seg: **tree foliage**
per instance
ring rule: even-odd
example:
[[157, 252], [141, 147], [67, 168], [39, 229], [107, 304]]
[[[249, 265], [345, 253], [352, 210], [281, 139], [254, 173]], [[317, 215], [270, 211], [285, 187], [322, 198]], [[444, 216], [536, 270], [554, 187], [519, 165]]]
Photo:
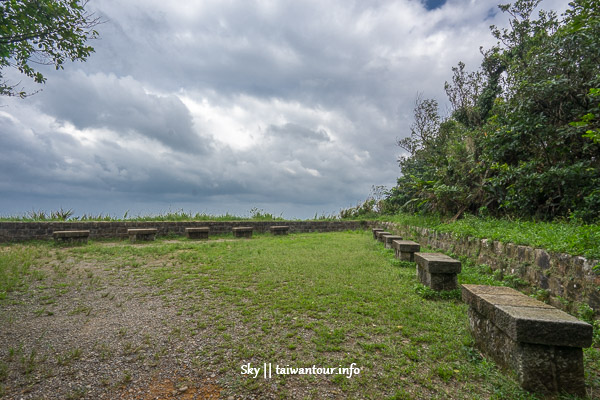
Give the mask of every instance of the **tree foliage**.
[[102, 21], [84, 9], [88, 1], [74, 0], [0, 0], [0, 95], [25, 97], [27, 92], [17, 89], [19, 84], [11, 84], [3, 78], [2, 70], [7, 67], [16, 69], [33, 80], [37, 83], [43, 83], [47, 80], [38, 69], [37, 65], [51, 65], [58, 69], [64, 69], [63, 65], [67, 59], [84, 61], [95, 50], [87, 44], [88, 39], [96, 38], [99, 34], [93, 28]]
[[550, 220], [559, 217], [570, 217], [593, 222], [600, 218], [600, 44], [600, 0], [577, 0], [572, 2], [568, 11], [559, 18], [554, 12], [540, 11], [536, 19], [531, 16], [541, 0], [517, 0], [514, 4], [500, 5], [500, 9], [511, 16], [510, 27], [505, 29], [490, 28], [498, 43], [482, 53], [483, 61], [477, 72], [467, 72], [463, 63], [454, 68], [452, 81], [444, 86], [452, 108], [450, 117], [441, 118], [437, 112], [437, 101], [418, 98], [415, 110], [415, 126], [429, 127], [425, 136], [413, 128], [410, 137], [398, 142], [408, 153], [399, 160], [402, 175], [386, 200], [392, 207], [406, 211], [425, 211], [457, 216], [465, 212]]

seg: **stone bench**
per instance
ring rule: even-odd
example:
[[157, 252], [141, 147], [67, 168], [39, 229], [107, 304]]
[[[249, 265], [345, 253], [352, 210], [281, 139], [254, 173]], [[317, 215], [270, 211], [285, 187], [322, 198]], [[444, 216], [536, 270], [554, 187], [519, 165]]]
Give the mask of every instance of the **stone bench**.
[[457, 289], [458, 286], [457, 275], [461, 270], [461, 265], [460, 261], [453, 259], [445, 254], [437, 253], [424, 253], [418, 252], [414, 254], [414, 259], [417, 265], [417, 275], [420, 282], [425, 285], [436, 291]]
[[89, 230], [73, 230], [69, 231], [53, 231], [53, 238], [56, 243], [82, 243], [87, 244], [90, 232]]
[[155, 237], [157, 233], [157, 228], [131, 228], [127, 230], [129, 238], [132, 243], [138, 240], [143, 241], [151, 241], [155, 240]]
[[584, 376], [583, 353], [582, 348], [591, 346], [593, 330], [592, 326], [566, 313], [523, 294], [511, 288], [479, 285], [462, 285], [462, 299], [468, 305], [469, 325], [477, 346], [501, 366], [515, 370], [520, 384], [524, 389], [536, 392], [556, 394], [562, 392], [582, 396], [586, 396]]
[[385, 229], [377, 228], [372, 228], [373, 239], [376, 240], [377, 240], [377, 232], [383, 232], [384, 230]]
[[289, 226], [272, 226], [271, 225], [270, 230], [273, 235], [287, 235], [289, 230]]
[[208, 239], [209, 233], [209, 227], [188, 227], [190, 228], [185, 228], [185, 233], [187, 238], [192, 239]]
[[234, 237], [238, 237], [238, 238], [242, 237], [247, 238], [251, 238], [252, 236], [253, 228], [251, 227], [234, 227], [233, 229], [232, 227], [233, 235]]
[[400, 240], [404, 239], [400, 236], [399, 236], [391, 234], [387, 235], [382, 235], [384, 246], [385, 248], [392, 249], [392, 242], [395, 240]]
[[395, 257], [403, 261], [407, 261], [414, 262], [414, 253], [419, 252], [420, 250], [420, 245], [414, 241], [404, 240], [394, 240], [392, 243], [392, 247], [395, 251]]
[[386, 231], [378, 231], [374, 234], [376, 234], [376, 239], [381, 242], [384, 242], [382, 236], [385, 235], [391, 235], [391, 233]]

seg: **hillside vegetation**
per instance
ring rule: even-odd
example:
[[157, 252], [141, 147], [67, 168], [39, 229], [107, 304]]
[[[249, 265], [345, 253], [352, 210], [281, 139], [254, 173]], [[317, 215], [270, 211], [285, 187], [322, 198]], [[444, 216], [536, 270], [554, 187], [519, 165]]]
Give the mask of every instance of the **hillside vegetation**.
[[381, 204], [383, 213], [410, 212], [434, 213], [456, 218], [467, 212], [474, 215], [542, 220], [548, 221], [563, 218], [585, 223], [599, 222], [600, 213], [600, 0], [575, 0], [563, 15], [559, 16], [554, 12], [540, 11], [536, 19], [532, 16], [540, 0], [519, 0], [510, 5], [501, 5], [500, 9], [511, 16], [509, 29], [490, 28], [498, 43], [490, 49], [482, 49], [483, 60], [479, 69], [470, 72], [462, 62], [452, 69], [453, 76], [444, 86], [452, 109], [449, 116], [440, 116], [437, 100], [417, 97], [410, 136], [397, 142], [405, 154], [399, 159], [402, 175]]

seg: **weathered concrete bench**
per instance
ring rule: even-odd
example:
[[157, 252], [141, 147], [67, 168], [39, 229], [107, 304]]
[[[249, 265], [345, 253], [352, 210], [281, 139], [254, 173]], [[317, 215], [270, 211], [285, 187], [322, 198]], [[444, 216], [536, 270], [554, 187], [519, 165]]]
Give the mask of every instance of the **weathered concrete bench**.
[[457, 289], [458, 286], [457, 275], [461, 270], [461, 265], [460, 261], [453, 259], [445, 254], [437, 253], [424, 253], [418, 252], [414, 254], [414, 259], [417, 265], [417, 275], [420, 282], [425, 285], [436, 291]]
[[395, 240], [400, 240], [404, 239], [400, 236], [390, 234], [388, 235], [382, 235], [383, 239], [384, 247], [390, 249], [392, 249], [392, 242]]
[[208, 239], [209, 235], [209, 227], [188, 227], [190, 228], [185, 228], [185, 233], [187, 238], [192, 239]]
[[238, 237], [251, 238], [252, 236], [253, 228], [251, 227], [234, 227], [232, 229], [234, 237]]
[[377, 228], [372, 228], [373, 239], [377, 240], [377, 232], [383, 232], [384, 230], [385, 229]]
[[143, 241], [151, 241], [155, 240], [155, 237], [157, 233], [157, 228], [131, 228], [127, 230], [129, 238], [132, 243], [138, 240]]
[[395, 251], [395, 257], [403, 261], [407, 261], [414, 262], [414, 253], [419, 252], [420, 250], [420, 245], [414, 241], [404, 240], [394, 240], [392, 243], [392, 247]]
[[381, 242], [384, 242], [382, 236], [385, 235], [391, 235], [391, 233], [386, 231], [377, 231], [376, 234], [376, 239]]
[[289, 230], [289, 226], [272, 226], [271, 225], [270, 230], [273, 235], [287, 235]]
[[53, 234], [54, 241], [57, 243], [82, 243], [87, 244], [90, 232], [89, 230], [72, 230], [70, 231], [54, 231]]
[[583, 354], [582, 348], [592, 345], [592, 326], [551, 306], [529, 297], [511, 288], [479, 285], [462, 285], [462, 297], [464, 302], [470, 306], [468, 312], [471, 331], [478, 347], [502, 366], [514, 369], [523, 388], [534, 392], [551, 393], [564, 392], [581, 396], [586, 395], [584, 377]]

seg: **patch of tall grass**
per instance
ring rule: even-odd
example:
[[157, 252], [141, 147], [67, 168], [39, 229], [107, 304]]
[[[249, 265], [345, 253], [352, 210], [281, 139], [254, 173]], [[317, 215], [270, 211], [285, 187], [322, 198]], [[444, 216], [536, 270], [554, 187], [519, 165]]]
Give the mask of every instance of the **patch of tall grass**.
[[398, 223], [403, 225], [425, 227], [441, 232], [449, 232], [461, 236], [469, 236], [489, 239], [541, 248], [551, 251], [584, 256], [591, 259], [600, 259], [600, 224], [584, 224], [568, 221], [540, 222], [534, 221], [498, 219], [489, 217], [482, 218], [470, 215], [466, 215], [462, 218], [455, 221], [448, 221], [438, 216], [429, 216], [405, 214], [398, 214], [391, 216], [385, 216], [378, 218], [381, 220]]

